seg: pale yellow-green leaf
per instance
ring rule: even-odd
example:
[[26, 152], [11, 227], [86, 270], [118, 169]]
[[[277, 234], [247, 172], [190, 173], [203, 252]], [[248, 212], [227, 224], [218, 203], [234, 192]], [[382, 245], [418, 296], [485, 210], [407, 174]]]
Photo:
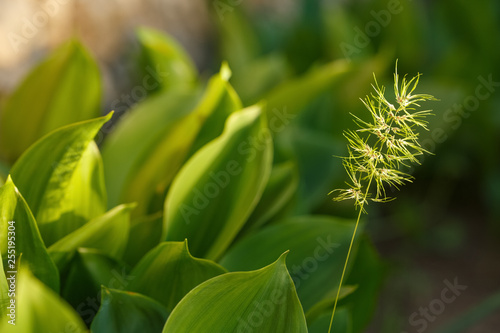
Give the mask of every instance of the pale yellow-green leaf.
[[28, 269], [23, 267], [20, 271], [17, 277], [15, 307], [16, 305], [15, 322], [15, 326], [9, 323], [10, 318], [6, 316], [0, 322], [0, 332], [5, 333], [30, 333], [53, 332], [73, 332], [84, 333], [88, 332], [83, 322], [77, 313], [62, 299], [54, 292], [47, 287], [30, 273]]
[[49, 246], [72, 231], [83, 225], [89, 220], [105, 212], [106, 206], [106, 193], [103, 181], [103, 174], [101, 157], [93, 139], [103, 124], [110, 119], [111, 113], [107, 116], [69, 125], [58, 129], [50, 133], [35, 143], [20, 157], [11, 170], [11, 176], [16, 185], [24, 196], [34, 215], [45, 243]]
[[1, 258], [5, 259], [7, 271], [16, 271], [22, 257], [22, 262], [32, 271], [35, 276], [52, 289], [57, 292], [59, 291], [59, 273], [53, 261], [49, 255], [42, 239], [35, 220], [26, 202], [9, 177], [6, 184], [0, 188], [0, 246]]
[[260, 198], [267, 182], [272, 167], [272, 139], [266, 124], [266, 119], [258, 105], [234, 113], [229, 117], [222, 135], [201, 148], [184, 166], [174, 180], [165, 202], [164, 239], [170, 241], [181, 241], [188, 238], [191, 252], [196, 256], [217, 259], [229, 245], [242, 227]]
[[285, 255], [283, 255], [274, 263], [257, 271], [228, 273], [209, 280], [198, 286], [185, 296], [173, 311], [164, 327], [163, 333], [220, 332], [248, 332], [271, 333], [306, 333], [307, 329], [304, 314], [296, 293], [293, 282], [286, 268]]
[[0, 114], [0, 154], [12, 163], [32, 144], [44, 135], [59, 127], [99, 116], [99, 112], [101, 100], [101, 84], [98, 66], [88, 53], [79, 42], [73, 40], [64, 44], [57, 49], [31, 72], [12, 95], [7, 100], [5, 106]]

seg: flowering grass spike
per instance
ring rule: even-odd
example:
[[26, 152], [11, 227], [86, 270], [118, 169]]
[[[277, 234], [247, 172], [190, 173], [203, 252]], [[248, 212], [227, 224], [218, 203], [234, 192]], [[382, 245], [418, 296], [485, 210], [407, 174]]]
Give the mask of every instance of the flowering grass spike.
[[340, 290], [359, 222], [361, 213], [366, 213], [365, 206], [369, 201], [380, 202], [386, 202], [395, 198], [388, 197], [385, 189], [387, 185], [397, 188], [407, 182], [411, 182], [413, 177], [399, 169], [415, 164], [419, 164], [418, 156], [429, 152], [422, 147], [419, 141], [419, 129], [428, 130], [426, 118], [431, 115], [431, 110], [418, 110], [422, 101], [436, 100], [433, 96], [425, 94], [414, 94], [420, 78], [420, 73], [408, 81], [405, 75], [400, 84], [396, 66], [394, 77], [395, 105], [390, 103], [385, 96], [385, 88], [379, 86], [374, 74], [375, 84], [372, 86], [375, 92], [361, 100], [370, 114], [371, 118], [368, 122], [352, 114], [354, 121], [359, 128], [354, 131], [350, 130], [343, 132], [348, 142], [348, 156], [342, 158], [344, 167], [349, 177], [348, 188], [333, 190], [337, 195], [333, 200], [338, 201], [352, 199], [356, 209], [360, 210], [345, 263], [331, 319], [329, 331], [330, 333]]

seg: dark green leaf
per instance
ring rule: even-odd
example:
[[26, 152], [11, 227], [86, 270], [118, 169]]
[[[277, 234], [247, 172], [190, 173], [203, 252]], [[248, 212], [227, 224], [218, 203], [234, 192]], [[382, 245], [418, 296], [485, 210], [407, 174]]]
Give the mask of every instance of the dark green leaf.
[[214, 262], [204, 259], [198, 259], [191, 256], [187, 246], [187, 241], [183, 242], [166, 242], [162, 243], [149, 252], [137, 265], [131, 273], [134, 278], [127, 290], [134, 291], [146, 295], [162, 303], [170, 313], [175, 306], [188, 292], [201, 283], [211, 278], [226, 272], [226, 270]]
[[258, 204], [252, 213], [244, 227], [242, 232], [246, 232], [254, 230], [260, 227], [269, 221], [276, 213], [280, 211], [291, 198], [296, 191], [299, 179], [298, 175], [297, 168], [293, 162], [286, 162], [281, 164], [273, 166], [269, 180]]
[[101, 286], [118, 289], [125, 289], [130, 282], [129, 272], [122, 264], [97, 250], [85, 248], [79, 248], [76, 252], [64, 273], [63, 284], [61, 292], [62, 297], [75, 308], [87, 325], [90, 325], [97, 312], [97, 307], [100, 302]]
[[155, 214], [132, 219], [127, 246], [123, 258], [123, 260], [132, 266], [135, 266], [144, 255], [160, 243], [163, 224], [163, 213], [160, 212]]
[[136, 293], [110, 289], [102, 287], [102, 300], [100, 309], [92, 324], [91, 328], [93, 333], [107, 333], [111, 332], [130, 333], [142, 332], [153, 333], [161, 333], [168, 316], [168, 312], [161, 304], [146, 296]]

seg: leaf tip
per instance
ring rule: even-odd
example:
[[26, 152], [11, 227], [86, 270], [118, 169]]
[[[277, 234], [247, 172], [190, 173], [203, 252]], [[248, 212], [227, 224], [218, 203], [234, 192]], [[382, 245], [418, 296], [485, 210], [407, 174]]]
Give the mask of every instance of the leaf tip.
[[223, 61], [222, 66], [221, 64], [220, 74], [221, 78], [225, 81], [228, 81], [232, 75], [232, 72], [227, 61]]

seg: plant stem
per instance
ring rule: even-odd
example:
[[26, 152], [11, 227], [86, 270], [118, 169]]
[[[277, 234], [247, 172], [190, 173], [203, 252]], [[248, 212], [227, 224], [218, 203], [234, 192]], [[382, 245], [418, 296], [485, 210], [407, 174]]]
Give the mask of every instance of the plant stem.
[[[363, 201], [360, 206], [358, 215], [357, 219], [351, 240], [349, 248], [343, 269], [335, 301], [330, 322], [329, 327], [328, 333], [330, 333], [332, 328], [333, 322], [334, 317], [340, 292], [347, 267], [349, 259], [358, 227], [361, 215], [362, 214], [365, 201]], [[370, 187], [374, 174], [372, 171], [366, 191], [365, 196], [365, 200]]]

